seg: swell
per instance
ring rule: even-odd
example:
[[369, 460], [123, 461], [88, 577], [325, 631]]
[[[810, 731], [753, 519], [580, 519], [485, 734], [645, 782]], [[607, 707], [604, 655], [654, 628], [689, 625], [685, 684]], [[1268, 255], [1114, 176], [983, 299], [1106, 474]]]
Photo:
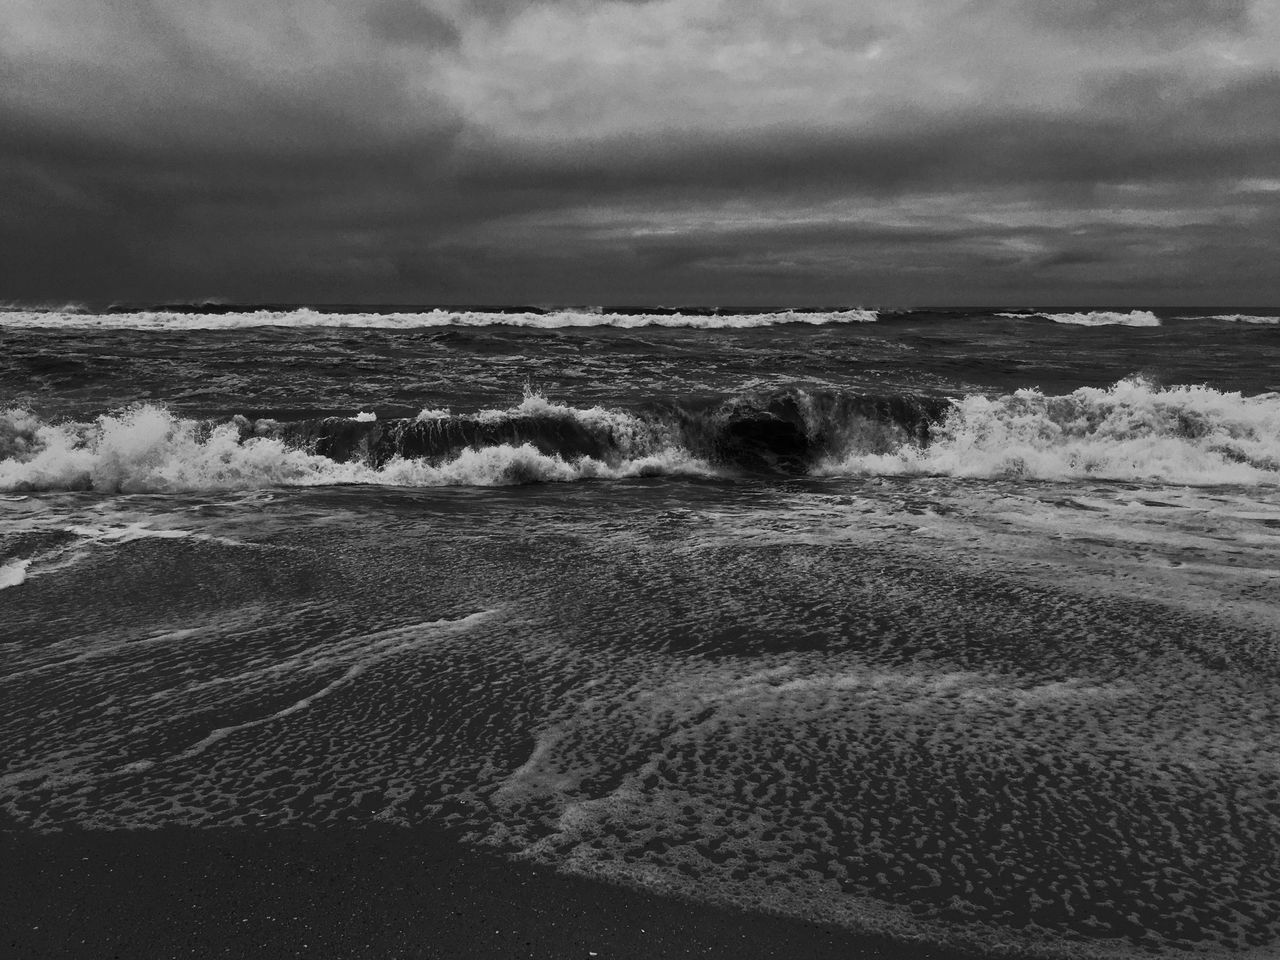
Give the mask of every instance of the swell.
[[1059, 397], [1028, 389], [997, 397], [974, 395], [954, 399], [908, 394], [879, 396], [795, 388], [737, 395], [719, 400], [654, 402], [632, 410], [568, 406], [532, 393], [512, 407], [467, 413], [425, 409], [418, 417], [379, 420], [372, 413], [281, 422], [240, 417], [218, 422], [183, 419], [158, 406], [142, 405], [86, 423], [48, 422], [23, 409], [0, 414], [0, 490], [90, 489], [105, 492], [155, 492], [339, 484], [379, 484], [404, 486], [491, 485], [647, 476], [941, 476], [1065, 480], [1091, 478], [1194, 484], [1280, 485], [1280, 393], [1248, 397], [1200, 386], [1163, 387], [1131, 378], [1105, 389], [1083, 388]]

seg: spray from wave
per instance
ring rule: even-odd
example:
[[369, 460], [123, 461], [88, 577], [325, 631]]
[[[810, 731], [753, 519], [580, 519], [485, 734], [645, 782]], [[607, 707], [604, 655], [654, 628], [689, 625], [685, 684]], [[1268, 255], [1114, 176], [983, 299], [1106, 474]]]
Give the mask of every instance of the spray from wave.
[[1102, 326], [1115, 325], [1139, 327], [1156, 327], [1161, 325], [1161, 321], [1155, 314], [1147, 311], [1114, 312], [1102, 311], [1072, 313], [998, 313], [997, 316], [1018, 319], [1030, 317], [1045, 319], [1061, 324], [1081, 326]]
[[747, 329], [789, 324], [825, 325], [875, 322], [878, 318], [876, 311], [860, 309], [833, 311], [785, 311], [754, 313], [615, 313], [579, 310], [509, 312], [434, 310], [418, 312], [329, 312], [306, 308], [287, 310], [267, 310], [215, 312], [143, 311], [120, 313], [92, 314], [76, 310], [12, 310], [0, 313], [0, 327], [128, 329], [133, 330], [218, 330], [275, 327], [293, 328], [304, 327], [364, 328], [403, 330], [454, 326], [475, 327], [504, 326], [549, 329], [580, 327], [614, 327], [628, 329], [650, 327], [713, 329]]
[[[73, 302], [57, 303], [27, 304], [12, 302], [0, 303], [0, 315], [9, 314], [55, 314], [82, 315], [91, 312], [85, 305]], [[1, 316], [0, 325], [9, 325]]]

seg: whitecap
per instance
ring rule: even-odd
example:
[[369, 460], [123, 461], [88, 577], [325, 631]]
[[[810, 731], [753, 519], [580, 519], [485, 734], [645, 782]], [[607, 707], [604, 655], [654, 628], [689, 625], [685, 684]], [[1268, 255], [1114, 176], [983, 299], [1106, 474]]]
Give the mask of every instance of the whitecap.
[[1126, 312], [1095, 311], [1070, 313], [1052, 313], [1040, 312], [1027, 314], [1017, 313], [999, 313], [998, 316], [1019, 319], [1029, 317], [1047, 319], [1060, 324], [1083, 326], [1095, 326], [1116, 325], [1140, 327], [1154, 327], [1162, 325], [1159, 319], [1152, 311], [1135, 311]]
[[0, 565], [0, 589], [15, 587], [25, 582], [27, 578], [27, 569], [31, 563], [31, 559], [20, 559]]
[[[180, 492], [346, 484], [413, 486], [475, 485], [480, 486], [668, 475], [717, 476], [715, 468], [680, 449], [655, 448], [641, 444], [636, 420], [601, 408], [579, 411], [530, 396], [512, 411], [488, 411], [481, 416], [509, 416], [514, 412], [549, 412], [617, 431], [619, 456], [608, 461], [589, 457], [570, 458], [543, 453], [530, 444], [505, 444], [464, 450], [448, 461], [396, 458], [378, 468], [359, 462], [340, 462], [291, 447], [278, 437], [252, 436], [242, 440], [240, 426], [234, 421], [214, 426], [179, 417], [159, 406], [141, 405], [90, 423], [47, 423], [25, 410], [0, 411], [0, 490], [92, 490], [105, 493]], [[626, 440], [630, 429], [635, 443]]]
[[93, 314], [64, 310], [16, 310], [0, 313], [0, 327], [129, 329], [134, 330], [218, 330], [263, 327], [313, 327], [411, 329], [457, 326], [479, 327], [508, 326], [550, 329], [577, 327], [743, 329], [789, 324], [823, 325], [876, 322], [878, 315], [875, 310], [855, 309], [828, 311], [788, 310], [762, 313], [722, 314], [646, 313], [626, 314], [567, 309], [547, 312], [494, 312], [434, 309], [429, 311], [380, 313], [358, 312], [324, 312], [305, 307], [292, 310], [265, 310], [211, 313], [163, 311], [145, 311]]
[[941, 475], [978, 478], [1019, 477], [1052, 480], [1068, 480], [1089, 477], [1125, 480], [1153, 480], [1192, 485], [1233, 484], [1280, 484], [1280, 397], [1269, 395], [1250, 397], [1201, 386], [1160, 387], [1135, 377], [1105, 389], [1082, 388], [1064, 396], [1045, 395], [1033, 388], [998, 397], [972, 395], [953, 401], [953, 409], [942, 424], [933, 427], [928, 446], [906, 444], [889, 453], [841, 452], [820, 462], [812, 471], [818, 475]]

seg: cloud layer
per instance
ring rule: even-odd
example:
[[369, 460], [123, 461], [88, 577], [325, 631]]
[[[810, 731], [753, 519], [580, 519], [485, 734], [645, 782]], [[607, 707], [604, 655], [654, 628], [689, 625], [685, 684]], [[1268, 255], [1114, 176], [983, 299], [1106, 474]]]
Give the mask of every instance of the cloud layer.
[[0, 12], [0, 299], [137, 299], [209, 297], [288, 301], [843, 303], [1277, 303], [1280, 291], [1280, 6], [1270, 0], [888, 0], [852, 5], [825, 0], [543, 0], [399, 0], [179, 3], [174, 0], [11, 0]]

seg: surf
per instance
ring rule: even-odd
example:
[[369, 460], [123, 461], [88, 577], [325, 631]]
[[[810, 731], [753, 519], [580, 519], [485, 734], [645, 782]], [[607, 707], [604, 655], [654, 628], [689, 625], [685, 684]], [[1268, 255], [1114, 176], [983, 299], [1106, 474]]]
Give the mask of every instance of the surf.
[[873, 323], [878, 319], [877, 311], [858, 308], [831, 311], [789, 310], [746, 312], [685, 311], [620, 312], [586, 309], [487, 311], [441, 309], [381, 312], [353, 310], [330, 311], [302, 307], [285, 310], [274, 309], [211, 311], [157, 310], [93, 313], [78, 309], [12, 309], [0, 311], [0, 327], [27, 328], [83, 328], [149, 331], [226, 330], [257, 328], [344, 328], [406, 330], [448, 327], [518, 327], [540, 329], [607, 327], [630, 329], [652, 327], [743, 330], [790, 324], [817, 325]]
[[630, 408], [572, 406], [530, 391], [516, 404], [464, 413], [430, 407], [415, 417], [379, 419], [374, 413], [284, 421], [236, 416], [218, 421], [185, 418], [155, 404], [139, 404], [89, 422], [47, 421], [21, 407], [0, 413], [0, 491], [91, 490], [106, 493], [174, 492], [316, 485], [481, 486], [653, 477], [941, 476], [1066, 481], [1089, 478], [1186, 484], [1280, 485], [1280, 393], [1251, 396], [1190, 385], [1164, 387], [1133, 377], [1106, 388], [1082, 388], [1058, 397], [1029, 388], [998, 396], [868, 395], [843, 391], [790, 388], [698, 400], [653, 401]]

